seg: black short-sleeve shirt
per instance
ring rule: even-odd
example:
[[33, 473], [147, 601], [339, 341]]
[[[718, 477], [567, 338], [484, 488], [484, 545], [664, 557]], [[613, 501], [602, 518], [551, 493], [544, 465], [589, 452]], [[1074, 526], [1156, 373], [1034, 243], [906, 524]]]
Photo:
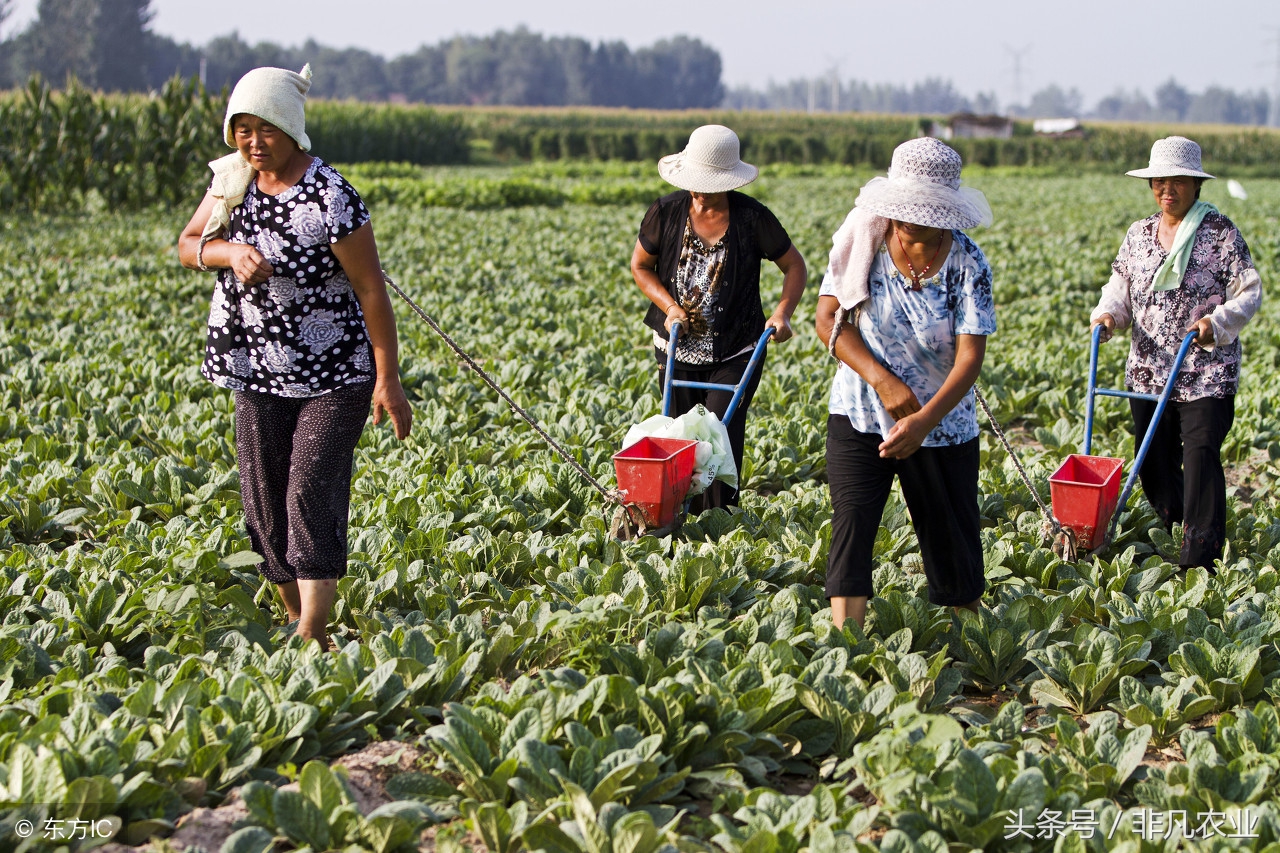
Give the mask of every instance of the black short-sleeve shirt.
[[[717, 313], [712, 356], [717, 362], [754, 344], [764, 330], [765, 321], [759, 288], [761, 260], [778, 261], [793, 245], [787, 232], [768, 208], [749, 196], [732, 190], [727, 194], [730, 208], [729, 227], [724, 239], [727, 251], [726, 263], [715, 307]], [[675, 297], [676, 274], [684, 231], [688, 219], [691, 193], [681, 190], [660, 198], [650, 207], [641, 223], [639, 241], [644, 250], [658, 257], [657, 274], [669, 293]], [[646, 326], [664, 334], [664, 312], [652, 304], [645, 318]]]
[[254, 246], [274, 268], [274, 274], [263, 284], [245, 285], [228, 268], [220, 271], [211, 303], [202, 375], [218, 386], [296, 398], [317, 396], [345, 385], [373, 380], [375, 373], [362, 311], [351, 285], [330, 246], [369, 222], [370, 215], [352, 186], [333, 168], [315, 157], [300, 182], [274, 197], [263, 192], [252, 182], [242, 203], [232, 211], [228, 240]]

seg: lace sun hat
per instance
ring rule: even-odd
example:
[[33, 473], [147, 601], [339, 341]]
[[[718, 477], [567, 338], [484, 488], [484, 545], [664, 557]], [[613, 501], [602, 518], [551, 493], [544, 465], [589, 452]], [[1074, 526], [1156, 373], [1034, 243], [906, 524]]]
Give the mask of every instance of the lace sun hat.
[[758, 175], [758, 168], [740, 160], [740, 142], [733, 130], [720, 125], [705, 125], [694, 130], [684, 150], [659, 159], [658, 169], [660, 176], [669, 183], [679, 188], [698, 193], [715, 193], [733, 190], [752, 182]]
[[960, 155], [944, 143], [930, 136], [906, 141], [895, 148], [887, 177], [876, 177], [863, 186], [854, 204], [880, 217], [933, 228], [958, 229], [990, 225], [993, 220], [991, 209], [984, 195], [979, 190], [961, 186], [960, 177], [962, 162]]
[[1152, 146], [1148, 168], [1127, 171], [1126, 175], [1146, 179], [1186, 176], [1210, 179], [1215, 177], [1202, 170], [1202, 154], [1200, 146], [1190, 139], [1179, 136], [1172, 136], [1155, 141]]

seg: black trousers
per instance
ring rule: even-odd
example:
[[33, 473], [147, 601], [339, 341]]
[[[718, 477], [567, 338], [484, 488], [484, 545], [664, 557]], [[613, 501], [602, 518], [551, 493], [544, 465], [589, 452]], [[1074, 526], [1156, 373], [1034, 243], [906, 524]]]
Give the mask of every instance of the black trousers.
[[[1226, 483], [1221, 457], [1221, 447], [1234, 421], [1234, 396], [1224, 398], [1206, 398], [1185, 402], [1170, 402], [1155, 429], [1151, 445], [1139, 471], [1139, 476], [1145, 495], [1169, 531], [1175, 522], [1183, 522], [1184, 537], [1179, 562], [1183, 568], [1198, 566], [1209, 568], [1222, 557], [1226, 535]], [[1150, 426], [1157, 403], [1145, 400], [1129, 400], [1136, 427], [1135, 454]]]
[[[750, 357], [750, 353], [723, 362], [704, 366], [694, 366], [677, 362], [674, 372], [674, 379], [722, 384], [738, 384], [744, 376]], [[767, 351], [762, 357], [753, 376], [750, 380], [733, 418], [726, 426], [733, 456], [741, 481], [745, 442], [745, 426], [748, 410], [759, 385], [767, 355]], [[733, 397], [732, 391], [685, 388], [675, 386], [672, 395], [672, 416], [678, 416], [701, 404], [722, 419]], [[705, 491], [691, 500], [690, 513], [696, 515], [706, 509], [718, 507], [727, 509], [738, 505], [738, 489], [729, 486], [718, 479]], [[659, 358], [659, 388], [665, 388], [666, 354], [657, 351]]]
[[347, 566], [347, 526], [354, 450], [368, 417], [374, 381], [344, 387], [313, 398], [285, 398], [266, 393], [236, 391], [236, 443], [243, 506], [251, 545], [264, 559], [259, 572], [275, 584], [345, 577]]
[[977, 438], [963, 444], [944, 447], [923, 447], [904, 460], [880, 458], [881, 435], [857, 432], [846, 416], [833, 414], [829, 417], [826, 456], [833, 515], [825, 592], [827, 597], [872, 597], [873, 548], [894, 477], [898, 477], [919, 543], [927, 579], [929, 601], [935, 605], [962, 606], [979, 599], [986, 589], [977, 494], [980, 447]]

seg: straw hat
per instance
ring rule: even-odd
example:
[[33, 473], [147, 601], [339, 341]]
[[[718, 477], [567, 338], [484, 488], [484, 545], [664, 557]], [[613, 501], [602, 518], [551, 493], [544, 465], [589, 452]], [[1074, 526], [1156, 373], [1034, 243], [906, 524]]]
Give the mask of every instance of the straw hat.
[[933, 228], [960, 229], [992, 224], [992, 215], [990, 207], [981, 191], [960, 185], [961, 157], [956, 151], [937, 139], [924, 137], [902, 143], [894, 150], [888, 176], [874, 178], [861, 189], [854, 205], [881, 217]]
[[753, 181], [758, 175], [758, 168], [741, 161], [739, 139], [731, 129], [718, 125], [708, 125], [697, 128], [690, 136], [688, 143], [683, 151], [659, 159], [659, 174], [663, 179], [679, 188], [698, 193], [717, 193], [736, 189]]
[[299, 74], [282, 68], [260, 67], [247, 72], [236, 85], [229, 99], [224, 120], [224, 140], [229, 147], [237, 148], [231, 124], [233, 117], [238, 114], [253, 115], [274, 125], [296, 141], [301, 150], [308, 151], [312, 145], [305, 130], [305, 98], [311, 85], [312, 71], [308, 62]]
[[1183, 176], [1211, 179], [1215, 176], [1202, 171], [1201, 146], [1189, 139], [1178, 135], [1158, 140], [1152, 146], [1148, 168], [1128, 171], [1126, 175], [1146, 179]]

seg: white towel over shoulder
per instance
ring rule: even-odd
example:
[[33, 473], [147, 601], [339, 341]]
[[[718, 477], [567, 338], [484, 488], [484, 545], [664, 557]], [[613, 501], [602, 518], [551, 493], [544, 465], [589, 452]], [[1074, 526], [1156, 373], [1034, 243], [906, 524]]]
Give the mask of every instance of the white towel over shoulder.
[[238, 151], [208, 163], [215, 175], [209, 192], [218, 200], [203, 230], [202, 238], [207, 240], [227, 230], [230, 224], [231, 211], [242, 202], [249, 186], [256, 176], [256, 171]]
[[869, 278], [871, 266], [887, 234], [889, 220], [855, 205], [833, 237], [833, 247], [830, 252], [827, 278], [831, 279], [833, 292], [839, 302], [828, 344], [828, 350], [834, 359], [836, 342], [849, 314], [856, 312], [859, 306], [870, 297]]
[[871, 265], [887, 233], [889, 220], [874, 214], [863, 208], [855, 207], [849, 213], [841, 226], [834, 235], [827, 275], [833, 279], [835, 294], [842, 308], [847, 312], [853, 310], [869, 297], [869, 277]]

